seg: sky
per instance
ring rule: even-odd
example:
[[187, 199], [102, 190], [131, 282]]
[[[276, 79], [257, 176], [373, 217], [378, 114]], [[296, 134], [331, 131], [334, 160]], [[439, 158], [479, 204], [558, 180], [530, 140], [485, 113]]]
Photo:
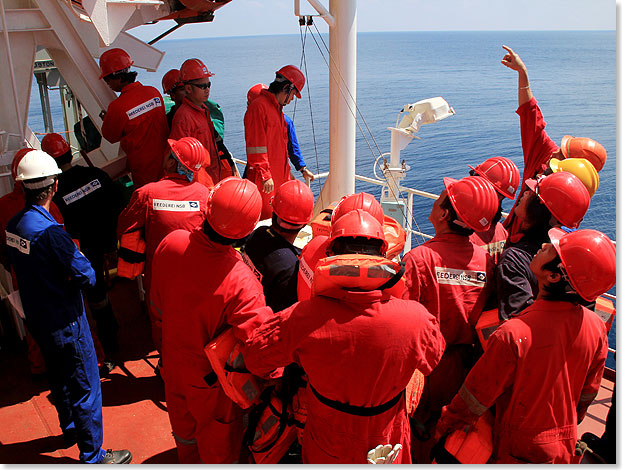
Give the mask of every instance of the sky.
[[[433, 30], [582, 30], [615, 30], [620, 0], [357, 0], [357, 23], [359, 32]], [[214, 22], [207, 24], [185, 25], [169, 35], [166, 39], [174, 39], [281, 34], [299, 34], [298, 20], [294, 15], [294, 0], [233, 0], [228, 4], [216, 11]], [[128, 31], [142, 40], [150, 40], [176, 24], [171, 20], [151, 25], [141, 26]], [[300, 0], [302, 14], [314, 14], [315, 10], [304, 0]], [[327, 25], [319, 18], [316, 24], [321, 32], [327, 32]], [[329, 9], [329, 0], [320, 0], [325, 7]]]

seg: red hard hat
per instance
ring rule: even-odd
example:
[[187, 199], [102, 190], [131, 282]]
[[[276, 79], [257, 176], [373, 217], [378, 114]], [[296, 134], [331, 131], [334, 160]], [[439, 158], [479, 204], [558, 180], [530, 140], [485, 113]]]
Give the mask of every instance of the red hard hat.
[[14, 181], [16, 181], [17, 175], [17, 168], [21, 160], [26, 154], [32, 150], [35, 150], [32, 148], [22, 148], [17, 151], [14, 155], [11, 165], [11, 174]]
[[65, 139], [59, 134], [55, 133], [51, 133], [45, 135], [41, 142], [41, 149], [50, 155], [54, 158], [58, 158], [71, 150]]
[[380, 224], [384, 224], [384, 214], [381, 206], [375, 197], [369, 193], [361, 192], [344, 196], [339, 200], [332, 213], [331, 222], [333, 224], [344, 215], [356, 209], [361, 209], [369, 213], [378, 220]]
[[594, 166], [598, 172], [603, 168], [607, 158], [607, 153], [605, 149], [601, 144], [594, 140], [586, 137], [574, 137], [566, 134], [562, 139], [560, 148], [562, 153], [565, 158], [584, 158], [590, 161]]
[[250, 88], [247, 93], [247, 102], [249, 103], [251, 102], [260, 95], [262, 90], [264, 89], [268, 89], [268, 86], [262, 83], [258, 83]]
[[186, 59], [182, 65], [180, 71], [180, 80], [183, 82], [205, 78], [208, 78], [214, 75], [214, 74], [210, 72], [206, 66], [200, 59], [196, 58]]
[[209, 157], [205, 148], [199, 140], [193, 137], [183, 137], [178, 140], [168, 139], [168, 143], [178, 161], [191, 172], [196, 172], [204, 165], [205, 167], [206, 161]]
[[240, 239], [250, 234], [259, 220], [261, 214], [262, 204], [261, 196], [255, 184], [249, 180], [231, 176], [222, 180], [215, 185], [208, 197], [206, 219], [211, 227], [221, 236], [231, 239]]
[[163, 94], [168, 94], [175, 88], [182, 84], [180, 77], [180, 71], [177, 69], [171, 69], [163, 76], [162, 81]]
[[616, 248], [613, 242], [604, 234], [596, 230], [584, 229], [567, 233], [562, 230], [554, 228], [549, 231], [549, 236], [558, 253], [571, 285], [582, 298], [588, 301], [593, 301], [616, 284]]
[[577, 227], [580, 223], [588, 210], [590, 201], [590, 196], [588, 191], [580, 179], [572, 173], [565, 171], [561, 171], [549, 175], [537, 181], [534, 179], [529, 179], [525, 181], [526, 185], [533, 191], [534, 191], [556, 219], [564, 225], [571, 228]]
[[274, 214], [287, 223], [294, 226], [305, 226], [311, 219], [313, 214], [314, 198], [312, 191], [307, 185], [298, 180], [290, 180], [278, 187], [272, 200], [272, 207]]
[[301, 70], [297, 67], [293, 65], [286, 65], [277, 71], [276, 74], [282, 76], [290, 82], [296, 89], [296, 93], [297, 98], [302, 98], [300, 93], [304, 87], [305, 83], [305, 79], [304, 75]]
[[495, 187], [486, 179], [479, 176], [468, 176], [460, 180], [456, 180], [452, 178], [442, 178], [450, 201], [460, 220], [468, 227], [478, 232], [488, 230], [498, 209], [499, 201]]
[[385, 254], [388, 246], [385, 236], [382, 224], [372, 215], [367, 211], [360, 209], [354, 209], [341, 217], [336, 221], [331, 224], [331, 232], [327, 247], [327, 252], [332, 252], [332, 248], [336, 239], [343, 237], [364, 237], [364, 238], [381, 240], [383, 243], [381, 250], [381, 254]]
[[106, 51], [100, 57], [99, 61], [101, 73], [99, 78], [102, 79], [108, 75], [130, 67], [134, 63], [128, 53], [122, 49], [118, 48], [114, 48]]
[[474, 168], [469, 165], [469, 168], [473, 169], [477, 174], [490, 182], [500, 194], [510, 199], [514, 199], [516, 195], [516, 191], [520, 184], [520, 173], [516, 164], [509, 159], [504, 157], [499, 156], [490, 158], [481, 163]]

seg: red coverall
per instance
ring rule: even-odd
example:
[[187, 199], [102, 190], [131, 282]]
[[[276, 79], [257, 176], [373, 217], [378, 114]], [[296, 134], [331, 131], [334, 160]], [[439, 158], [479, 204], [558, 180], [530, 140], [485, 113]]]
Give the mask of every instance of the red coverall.
[[[402, 298], [419, 301], [433, 315], [438, 319], [443, 336], [447, 344], [447, 348], [440, 363], [426, 379], [422, 397], [414, 416], [415, 420], [424, 425], [429, 433], [440, 413], [442, 406], [448, 404], [458, 390], [468, 372], [473, 360], [473, 345], [476, 341], [475, 326], [494, 283], [493, 276], [494, 264], [487, 252], [472, 243], [468, 237], [450, 233], [437, 236], [407, 253], [404, 258], [405, 266], [404, 276], [406, 287]], [[418, 450], [416, 454], [427, 460], [427, 448]], [[431, 463], [424, 460], [417, 463]], [[428, 444], [433, 444], [431, 439]]]
[[203, 103], [200, 108], [185, 97], [182, 104], [175, 113], [173, 119], [169, 138], [177, 140], [183, 137], [194, 137], [198, 139], [208, 151], [209, 157], [209, 161], [197, 172], [196, 181], [208, 187], [212, 187], [221, 180], [220, 168], [220, 164], [216, 142], [217, 133], [212, 122], [208, 108]]
[[152, 324], [153, 339], [157, 350], [161, 351], [162, 334], [161, 329], [161, 316], [151, 308], [150, 295], [153, 256], [159, 244], [165, 236], [177, 229], [192, 230], [203, 223], [207, 209], [206, 203], [209, 190], [204, 186], [196, 182], [189, 182], [185, 176], [174, 174], [167, 174], [160, 181], [148, 184], [134, 191], [128, 205], [119, 216], [118, 229], [119, 239], [122, 234], [138, 230], [144, 230], [145, 247], [145, 264], [144, 277], [147, 303]]
[[508, 233], [502, 223], [498, 222], [487, 231], [483, 232], [474, 232], [469, 238], [471, 242], [487, 251], [494, 261], [495, 266], [497, 265], [504, 248], [508, 235]]
[[128, 167], [136, 188], [140, 187], [147, 183], [156, 181], [161, 177], [164, 159], [170, 151], [167, 141], [169, 130], [162, 97], [156, 88], [142, 85], [139, 81], [124, 86], [119, 97], [110, 103], [102, 125], [102, 136], [111, 143], [120, 142], [121, 147], [127, 155]]
[[[385, 404], [404, 390], [416, 367], [424, 374], [430, 374], [440, 359], [445, 345], [436, 320], [419, 303], [396, 298], [380, 290], [354, 292], [342, 290], [339, 298], [316, 296], [275, 314], [255, 332], [247, 343], [248, 349], [244, 355], [247, 368], [256, 374], [266, 376], [271, 370], [295, 362], [304, 368], [311, 386], [326, 398], [356, 406], [370, 407]], [[304, 463], [335, 463], [365, 464], [367, 452], [380, 444], [402, 444], [403, 448], [395, 463], [410, 463], [410, 425], [405, 409], [405, 400], [402, 394], [394, 406], [376, 416], [359, 416], [339, 411], [320, 402], [314, 393], [309, 390], [307, 416], [304, 434], [302, 455]]]
[[260, 190], [263, 203], [261, 219], [266, 219], [272, 217], [272, 210], [270, 202], [274, 192], [267, 194], [262, 191], [263, 182], [271, 178], [274, 180], [274, 191], [282, 184], [290, 179], [290, 168], [289, 163], [287, 126], [283, 116], [282, 106], [277, 102], [275, 95], [266, 90], [262, 90], [260, 95], [248, 105], [244, 120], [247, 160], [247, 170], [246, 177], [255, 183]]
[[508, 230], [510, 237], [518, 232], [520, 226], [520, 222], [514, 215], [514, 211], [526, 187], [525, 180], [533, 177], [538, 173], [542, 173], [542, 165], [547, 163], [552, 153], [558, 150], [558, 146], [550, 138], [545, 131], [546, 123], [538, 106], [535, 98], [533, 98], [522, 105], [515, 111], [520, 117], [521, 140], [523, 149], [524, 165], [523, 179], [520, 191], [508, 216], [503, 223], [504, 227]]
[[249, 333], [266, 319], [266, 314], [251, 312], [265, 306], [262, 286], [243, 261], [239, 253], [231, 247], [213, 243], [201, 229], [190, 232], [177, 230], [166, 237], [156, 251], [153, 264], [152, 299], [155, 307], [161, 311], [163, 322], [162, 376], [164, 380], [168, 413], [177, 446], [180, 463], [232, 463], [238, 460], [242, 441], [242, 410], [224, 394], [219, 382], [209, 387], [203, 379], [212, 369], [203, 348], [230, 325], [238, 339], [245, 341]]
[[315, 237], [303, 248], [300, 256], [297, 289], [298, 301], [308, 300], [311, 296], [311, 288], [315, 269], [319, 260], [327, 257], [326, 250], [328, 246], [329, 237], [321, 235]]
[[592, 311], [572, 303], [537, 300], [520, 315], [503, 323], [490, 337], [486, 351], [472, 369], [459, 393], [444, 410], [436, 431], [444, 434], [474, 422], [485, 410], [496, 404], [496, 418], [493, 433], [493, 458], [496, 463], [579, 463], [573, 459], [577, 435], [577, 423], [583, 419], [589, 405], [597, 394], [604, 369], [607, 352], [607, 333], [603, 321]]

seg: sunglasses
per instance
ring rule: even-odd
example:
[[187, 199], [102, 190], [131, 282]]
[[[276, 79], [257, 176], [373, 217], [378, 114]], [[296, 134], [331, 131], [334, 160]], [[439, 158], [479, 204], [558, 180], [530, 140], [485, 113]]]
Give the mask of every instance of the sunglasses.
[[202, 84], [188, 83], [193, 86], [201, 89], [204, 90], [211, 87], [211, 82], [206, 83]]

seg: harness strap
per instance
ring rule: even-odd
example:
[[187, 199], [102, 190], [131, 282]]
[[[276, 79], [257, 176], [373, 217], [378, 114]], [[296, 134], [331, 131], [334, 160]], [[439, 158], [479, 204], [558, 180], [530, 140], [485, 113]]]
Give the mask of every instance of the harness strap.
[[308, 384], [310, 388], [319, 401], [323, 404], [338, 411], [353, 415], [367, 417], [379, 415], [390, 409], [397, 404], [401, 397], [403, 398], [405, 390], [400, 391], [394, 398], [383, 404], [377, 406], [367, 407], [351, 405], [330, 399], [320, 394], [309, 382]]
[[405, 272], [405, 263], [402, 261], [399, 262], [400, 267], [399, 271], [390, 279], [388, 281], [378, 288], [378, 290], [382, 290], [390, 288], [396, 285], [399, 280], [401, 279]]

